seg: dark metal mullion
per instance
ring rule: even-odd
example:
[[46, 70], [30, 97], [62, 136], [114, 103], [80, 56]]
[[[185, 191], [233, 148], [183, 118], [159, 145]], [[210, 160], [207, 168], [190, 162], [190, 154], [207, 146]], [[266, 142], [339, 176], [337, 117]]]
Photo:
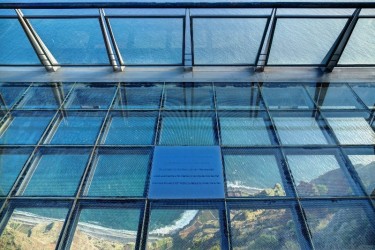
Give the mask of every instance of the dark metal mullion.
[[166, 87], [166, 83], [164, 81], [162, 92], [160, 97], [159, 110], [157, 119], [155, 128], [154, 141], [153, 145], [156, 146], [157, 146], [160, 139], [162, 126], [161, 121], [162, 123], [162, 116], [163, 108], [165, 97], [166, 90], [165, 92]]
[[116, 41], [111, 25], [108, 17], [105, 17], [106, 26], [107, 26], [110, 36], [112, 43], [113, 46], [119, 62], [121, 69], [124, 70], [125, 64], [123, 58]]
[[[275, 23], [276, 9], [273, 9], [270, 16], [267, 16], [267, 22], [264, 29], [262, 38], [257, 54], [254, 64], [255, 67], [260, 66], [259, 69], [255, 68], [256, 70], [260, 71], [264, 70], [264, 66], [265, 66], [269, 51], [272, 30], [274, 25], [275, 27]], [[260, 57], [263, 55], [265, 56], [265, 58], [261, 60], [262, 61], [262, 65], [258, 65], [260, 64]], [[261, 53], [263, 52], [264, 49], [265, 54]]]
[[222, 146], [221, 137], [221, 133], [219, 119], [218, 111], [217, 106], [217, 101], [215, 88], [214, 83], [212, 83], [213, 99], [214, 103], [215, 119], [216, 120], [215, 127], [216, 127], [215, 132], [217, 133], [215, 133], [217, 137], [217, 141], [219, 146]]

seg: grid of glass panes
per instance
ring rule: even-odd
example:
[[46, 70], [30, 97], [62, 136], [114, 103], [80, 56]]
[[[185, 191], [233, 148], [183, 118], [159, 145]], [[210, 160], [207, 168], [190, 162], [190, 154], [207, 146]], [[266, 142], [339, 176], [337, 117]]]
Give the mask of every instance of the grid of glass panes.
[[[264, 248], [310, 248], [360, 246], [364, 248], [374, 246], [374, 208], [369, 199], [375, 195], [375, 86], [370, 83], [167, 83], [63, 83], [1, 84], [0, 171], [0, 201], [2, 217], [0, 243], [15, 247], [53, 248], [58, 244], [76, 249], [82, 244], [104, 248], [111, 246], [131, 248], [144, 247], [148, 249], [206, 247], [241, 249], [245, 247]], [[148, 200], [148, 186], [154, 147], [159, 146], [221, 146], [226, 196], [225, 200], [188, 201]], [[348, 241], [348, 234], [362, 235]], [[337, 235], [333, 228], [342, 226], [342, 231]], [[344, 227], [345, 221], [351, 221], [350, 227]], [[78, 203], [72, 203], [72, 197], [78, 198]], [[43, 231], [45, 241], [39, 241]]]

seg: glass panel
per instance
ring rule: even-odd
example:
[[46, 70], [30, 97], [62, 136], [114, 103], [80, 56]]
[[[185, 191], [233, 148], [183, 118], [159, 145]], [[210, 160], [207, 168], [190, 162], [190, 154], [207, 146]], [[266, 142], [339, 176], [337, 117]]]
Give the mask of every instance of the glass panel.
[[13, 84], [6, 84], [0, 85], [0, 108], [11, 108], [19, 99], [28, 87], [27, 85], [18, 85], [11, 83]]
[[167, 83], [164, 96], [164, 108], [169, 109], [208, 109], [213, 108], [214, 104], [213, 103], [213, 89], [212, 85], [207, 85], [196, 83], [172, 84]]
[[92, 175], [92, 181], [88, 185], [88, 196], [144, 196], [145, 190], [145, 184], [150, 162], [150, 152], [147, 150], [138, 149], [126, 150], [121, 150], [111, 149], [107, 152], [99, 153], [97, 164]]
[[111, 102], [114, 97], [115, 91], [115, 87], [108, 85], [104, 86], [96, 85], [84, 84], [86, 85], [78, 85], [74, 88], [67, 101], [64, 107], [71, 109], [107, 109], [111, 104]]
[[221, 249], [221, 235], [219, 223], [219, 216], [217, 210], [189, 210], [155, 209], [151, 211], [146, 249], [177, 249]]
[[260, 48], [262, 39], [267, 22], [267, 18], [193, 18], [193, 22], [194, 64], [199, 65], [235, 65], [237, 64], [254, 65]]
[[324, 15], [331, 16], [348, 16], [352, 15], [355, 9], [323, 9], [313, 8], [315, 9], [310, 8], [306, 9], [307, 8], [297, 8], [299, 9], [293, 8], [278, 8], [277, 11], [277, 15], [286, 15], [311, 16], [320, 16]]
[[94, 144], [98, 135], [101, 126], [104, 119], [104, 114], [95, 112], [91, 113], [87, 112], [78, 112], [76, 113], [65, 113], [65, 115], [60, 117], [57, 126], [56, 131], [52, 139], [49, 143], [54, 144], [82, 144], [80, 145]]
[[347, 18], [338, 18], [332, 19], [328, 18], [322, 19], [316, 18], [312, 19], [302, 18], [278, 18], [276, 25], [269, 57], [268, 64], [273, 65], [281, 64], [284, 65], [297, 65], [312, 64], [321, 65], [326, 63], [331, 49], [336, 40], [339, 36], [347, 21]]
[[264, 105], [259, 91], [257, 87], [253, 84], [248, 83], [244, 83], [226, 84], [216, 83], [215, 88], [217, 107], [219, 109], [263, 109]]
[[330, 203], [318, 206], [308, 206], [310, 203], [303, 203], [305, 213], [312, 237], [313, 244], [316, 249], [373, 249], [375, 245], [374, 237], [375, 233], [374, 224], [374, 214], [373, 210], [369, 212], [365, 207], [365, 204], [357, 202], [352, 205], [338, 204]]
[[82, 249], [83, 245], [87, 249], [127, 249], [125, 250], [135, 249], [140, 212], [138, 209], [82, 209], [79, 218], [78, 224], [75, 231], [71, 247], [71, 249]]
[[349, 158], [351, 162], [355, 168], [365, 188], [368, 195], [375, 195], [375, 155], [348, 155]]
[[231, 112], [220, 112], [219, 116], [221, 139], [223, 145], [237, 146], [246, 145], [269, 145], [277, 143], [274, 134], [271, 124], [270, 120], [265, 112], [252, 111], [248, 112], [242, 111], [235, 111]]
[[19, 174], [22, 168], [26, 162], [32, 150], [3, 149], [0, 149], [0, 196], [6, 196], [10, 190]]
[[279, 155], [276, 151], [263, 149], [253, 149], [251, 150], [243, 149], [241, 150], [227, 150], [223, 151], [224, 155], [224, 162], [226, 175], [227, 195], [231, 197], [243, 197], [254, 196], [258, 197], [267, 196], [284, 196], [286, 195], [284, 186], [281, 177], [279, 168], [282, 163]]
[[119, 113], [112, 113], [109, 122], [109, 127], [108, 132], [103, 138], [105, 144], [128, 145], [154, 145], [154, 136], [156, 128], [156, 125], [158, 114], [157, 112], [130, 112], [126, 111]]
[[53, 113], [46, 112], [42, 113], [32, 112], [14, 112], [9, 115], [3, 119], [0, 128], [0, 144], [36, 144], [39, 140], [50, 121], [52, 117]]
[[367, 106], [367, 107], [371, 109], [375, 109], [375, 84], [371, 83], [367, 83], [369, 84], [364, 84], [352, 85], [352, 88], [355, 92]]
[[324, 125], [322, 120], [316, 111], [310, 113], [293, 112], [283, 113], [271, 113], [272, 118], [275, 124], [277, 132], [280, 138], [282, 144], [287, 145], [300, 145], [327, 144], [331, 141], [326, 131], [327, 128]]
[[114, 106], [115, 108], [130, 109], [159, 109], [161, 96], [162, 93], [163, 85], [159, 84], [131, 84], [123, 86], [119, 89], [119, 94], [115, 102]]
[[344, 84], [318, 84], [315, 86], [307, 86], [308, 91], [317, 104], [319, 106], [323, 109], [363, 109], [364, 107], [357, 98], [348, 86]]
[[338, 158], [338, 154], [335, 150], [327, 149], [323, 149], [298, 149], [286, 151], [286, 157], [290, 167], [295, 183], [297, 191], [300, 196], [346, 196], [354, 194], [348, 182], [347, 175], [339, 164], [343, 164], [342, 159]]
[[310, 109], [314, 108], [314, 104], [306, 91], [303, 85], [289, 84], [269, 83], [265, 83], [262, 87], [262, 93], [268, 108], [273, 109]]
[[375, 41], [373, 35], [375, 31], [375, 18], [360, 18], [357, 22], [343, 53], [340, 58], [339, 63], [343, 65], [348, 64], [375, 64]]
[[126, 65], [148, 65], [169, 64], [178, 65], [182, 64], [183, 34], [183, 18], [110, 18], [111, 25], [118, 45]]
[[0, 51], [0, 64], [9, 64], [13, 65], [20, 64], [28, 64], [39, 65], [41, 64], [22, 27], [17, 19], [0, 19], [0, 38], [1, 42]]
[[68, 19], [31, 19], [29, 21], [59, 64], [72, 64], [70, 65], [79, 64], [109, 64], [107, 53], [98, 19], [94, 18], [72, 18]]
[[70, 196], [74, 195], [78, 187], [79, 182], [89, 157], [89, 150], [79, 152], [81, 151], [78, 149], [73, 150], [61, 150], [54, 152], [43, 154], [35, 159], [32, 167], [36, 170], [28, 172], [33, 175], [27, 181], [27, 186], [22, 195], [29, 196]]
[[163, 145], [198, 146], [216, 145], [217, 143], [216, 136], [215, 121], [213, 113], [199, 112], [164, 112], [162, 117], [160, 134], [159, 145]]
[[5, 247], [1, 249], [18, 249], [22, 250], [33, 249], [40, 249], [51, 250], [55, 249], [59, 236], [63, 226], [64, 220], [69, 209], [63, 208], [16, 208], [13, 212], [0, 238], [0, 245]]
[[234, 209], [230, 211], [231, 225], [231, 232], [232, 246], [234, 250], [247, 249], [302, 249], [298, 243], [296, 226], [290, 209]]

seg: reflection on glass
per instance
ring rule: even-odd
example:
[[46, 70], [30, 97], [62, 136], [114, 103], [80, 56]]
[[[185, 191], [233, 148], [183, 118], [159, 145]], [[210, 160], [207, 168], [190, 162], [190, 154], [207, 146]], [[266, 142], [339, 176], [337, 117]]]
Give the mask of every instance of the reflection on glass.
[[110, 119], [108, 132], [104, 139], [106, 144], [125, 145], [154, 145], [154, 135], [156, 128], [157, 117], [158, 113], [130, 112], [127, 111], [119, 114], [113, 114]]
[[355, 92], [358, 95], [368, 108], [373, 109], [375, 109], [375, 85], [370, 83], [368, 84], [364, 84], [352, 85], [352, 88]]
[[225, 84], [216, 83], [215, 88], [217, 107], [219, 109], [260, 109], [264, 108], [264, 106], [260, 93], [258, 89], [255, 85], [248, 83], [241, 83], [229, 84], [225, 83]]
[[[310, 207], [306, 204], [304, 207], [308, 225], [312, 235], [312, 241], [315, 249], [373, 249], [375, 244], [374, 238], [375, 234], [375, 230], [372, 224], [374, 217], [374, 213], [366, 213], [364, 206], [354, 205], [355, 206], [343, 205], [335, 207], [331, 204], [317, 207]], [[369, 220], [370, 217], [372, 221]]]
[[12, 107], [15, 103], [19, 101], [19, 99], [25, 91], [27, 87], [28, 86], [22, 85], [18, 85], [14, 84], [10, 85], [7, 85], [3, 84], [5, 85], [0, 85], [0, 108], [8, 109]]
[[114, 96], [115, 90], [114, 86], [93, 86], [88, 84], [86, 85], [79, 85], [74, 88], [65, 105], [66, 108], [75, 109], [107, 109], [111, 104], [111, 102]]
[[303, 85], [280, 84], [274, 83], [267, 83], [262, 86], [263, 99], [264, 98], [267, 105], [270, 109], [310, 109], [314, 108], [314, 105], [305, 89]]
[[68, 211], [66, 208], [19, 208], [14, 210], [5, 228], [0, 237], [0, 249], [18, 249], [22, 250], [37, 249], [54, 250], [64, 223], [64, 219]]
[[89, 156], [88, 154], [67, 153], [65, 154], [49, 154], [43, 155], [34, 163], [36, 168], [32, 174], [31, 178], [28, 182], [25, 190], [22, 195], [31, 196], [71, 196], [75, 194], [76, 190]]
[[151, 211], [150, 221], [148, 229], [147, 244], [146, 249], [173, 249], [177, 250], [182, 249], [221, 249], [221, 236], [218, 211], [216, 210], [183, 210], [155, 209]]
[[375, 144], [375, 133], [368, 123], [365, 118], [361, 117], [327, 117], [328, 124], [329, 124], [333, 130], [335, 135], [340, 143], [341, 144], [358, 144], [356, 145], [365, 144]]
[[301, 249], [297, 239], [296, 225], [293, 219], [291, 211], [287, 209], [234, 209], [230, 213], [230, 218], [232, 246], [234, 250], [251, 249]]
[[353, 194], [353, 192], [349, 185], [348, 181], [335, 156], [331, 155], [314, 154], [306, 155], [293, 155], [292, 153], [287, 155], [287, 159], [294, 179], [298, 194], [301, 196], [345, 196]]
[[183, 32], [183, 22], [182, 18], [110, 18], [111, 26], [121, 53], [126, 65], [144, 65], [167, 64], [171, 64], [178, 65], [182, 64]]
[[149, 153], [145, 152], [134, 152], [136, 151], [128, 152], [126, 151], [118, 154], [100, 154], [98, 157], [98, 162], [93, 175], [91, 183], [88, 184], [89, 189], [88, 196], [143, 196], [144, 194], [146, 178], [147, 177], [150, 159]]
[[375, 43], [373, 35], [375, 31], [375, 18], [360, 18], [357, 22], [355, 28], [352, 33], [343, 53], [340, 58], [339, 64], [375, 64]]
[[30, 19], [31, 24], [55, 58], [59, 64], [91, 64], [109, 64], [108, 58], [99, 22], [99, 20], [95, 18], [81, 18], [77, 19], [71, 18], [67, 19], [63, 18], [55, 19]]
[[209, 145], [216, 145], [216, 139], [214, 127], [214, 120], [209, 113], [208, 116], [204, 116], [204, 114], [193, 112], [167, 112], [163, 117], [161, 123], [161, 129], [159, 143], [161, 145], [181, 145], [179, 146], [188, 145], [194, 146]]
[[375, 196], [375, 155], [348, 155], [349, 158], [354, 167], [357, 172], [359, 177], [360, 177], [361, 181], [364, 186], [367, 193], [369, 195]]
[[135, 246], [138, 228], [140, 212], [138, 209], [104, 209], [106, 208], [98, 209], [83, 209], [80, 213], [79, 220], [75, 231], [73, 240], [71, 244], [71, 249], [82, 249], [83, 247], [86, 249], [127, 249], [125, 250], [135, 249]]
[[224, 153], [224, 160], [226, 176], [227, 192], [228, 196], [242, 197], [253, 196], [286, 196], [280, 174], [278, 160], [275, 155], [271, 152], [268, 154], [259, 154], [255, 151], [248, 154], [245, 152], [237, 152], [239, 153], [232, 152]]
[[115, 101], [114, 108], [133, 109], [159, 109], [161, 96], [163, 87], [163, 85], [159, 84], [131, 84], [123, 86], [119, 89], [119, 95]]
[[17, 18], [12, 19], [0, 19], [0, 38], [1, 42], [0, 51], [0, 64], [9, 64], [13, 65], [18, 64], [31, 64], [36, 65], [41, 64], [22, 27], [19, 22]]
[[173, 85], [167, 83], [164, 96], [164, 108], [169, 109], [208, 109], [213, 108], [213, 96], [212, 85], [205, 85], [192, 83], [190, 84], [186, 83], [182, 85], [180, 84]]
[[268, 62], [270, 64], [288, 64], [292, 65], [315, 64], [321, 65], [326, 63], [328, 58], [326, 57], [329, 53], [336, 40], [339, 36], [347, 21], [347, 18], [338, 18], [332, 19], [328, 18], [324, 19], [314, 18], [315, 19], [299, 18], [279, 18], [277, 21]]
[[256, 59], [261, 43], [267, 21], [267, 18], [193, 18], [194, 59], [194, 63], [200, 65], [236, 65], [240, 64], [251, 65], [255, 64]]

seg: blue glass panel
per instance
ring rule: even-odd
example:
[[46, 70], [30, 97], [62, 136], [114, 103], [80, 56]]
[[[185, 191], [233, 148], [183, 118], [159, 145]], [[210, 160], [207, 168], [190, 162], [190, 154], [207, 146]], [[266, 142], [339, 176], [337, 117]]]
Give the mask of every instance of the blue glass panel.
[[268, 145], [275, 144], [276, 142], [270, 120], [265, 112], [252, 111], [248, 112], [242, 111], [237, 111], [235, 112], [220, 112], [219, 117], [221, 137], [221, 141], [223, 145], [230, 146], [240, 146], [247, 145], [245, 146], [256, 145]]
[[237, 65], [235, 64], [251, 65], [255, 64], [256, 59], [261, 43], [267, 21], [267, 18], [193, 18], [194, 64], [201, 65]]
[[113, 100], [115, 92], [115, 87], [110, 85], [103, 86], [99, 85], [92, 85], [88, 84], [82, 85], [80, 84], [75, 86], [73, 90], [64, 106], [70, 109], [107, 109], [111, 105], [111, 101]]
[[156, 128], [156, 125], [158, 114], [157, 112], [126, 112], [121, 113], [112, 113], [110, 119], [109, 123], [109, 127], [107, 135], [103, 139], [105, 144], [128, 145], [154, 145], [154, 136]]
[[360, 84], [352, 85], [352, 88], [355, 92], [365, 104], [368, 108], [373, 109], [375, 109], [375, 84], [371, 83], [367, 83], [369, 84]]
[[101, 126], [104, 119], [104, 114], [96, 113], [81, 112], [79, 113], [69, 113], [59, 119], [57, 126], [57, 130], [50, 142], [52, 144], [82, 144], [80, 145], [94, 144], [96, 140]]
[[303, 85], [289, 84], [265, 83], [262, 87], [262, 91], [263, 97], [269, 109], [310, 109], [314, 108], [314, 105]]
[[24, 31], [19, 23], [18, 19], [0, 19], [0, 38], [1, 42], [0, 51], [0, 64], [8, 64], [12, 65], [23, 64], [39, 65], [40, 62]]
[[263, 101], [260, 94], [258, 87], [253, 84], [247, 83], [235, 83], [231, 84], [227, 83], [215, 83], [215, 88], [217, 107], [219, 109], [263, 109], [264, 107]]
[[361, 109], [365, 108], [359, 101], [352, 91], [347, 85], [343, 84], [318, 84], [315, 86], [307, 86], [307, 90], [318, 106], [324, 109]]
[[19, 99], [25, 91], [28, 86], [28, 85], [7, 84], [6, 84], [2, 85], [0, 85], [0, 93], [1, 97], [0, 102], [0, 108], [11, 108], [15, 103], [19, 101]]
[[132, 109], [159, 109], [161, 96], [163, 88], [163, 84], [131, 84], [123, 86], [119, 89], [119, 93], [114, 105], [115, 108]]
[[321, 65], [327, 62], [327, 56], [335, 42], [338, 38], [347, 21], [347, 18], [323, 19], [316, 18], [312, 19], [302, 18], [279, 18], [277, 21], [269, 57], [268, 64], [273, 65], [277, 64], [296, 65], [312, 64]]
[[147, 65], [170, 64], [178, 65], [182, 64], [183, 32], [183, 22], [182, 18], [110, 18], [110, 22], [118, 45], [126, 65]]
[[27, 150], [27, 151], [23, 150], [7, 149], [0, 149], [0, 196], [6, 196], [10, 190], [13, 184], [27, 160], [31, 151]]
[[181, 145], [179, 146], [188, 145], [192, 146], [205, 145], [213, 145], [217, 144], [216, 139], [216, 132], [214, 124], [216, 123], [213, 114], [209, 113], [201, 112], [165, 112], [162, 117], [160, 135], [159, 141], [159, 145]]
[[30, 19], [31, 24], [59, 64], [90, 64], [109, 64], [107, 53], [98, 19], [94, 18], [83, 18], [81, 19]]
[[208, 109], [213, 108], [213, 89], [212, 85], [207, 85], [196, 83], [174, 84], [166, 83], [166, 86], [164, 94], [164, 109]]
[[38, 113], [34, 112], [20, 113], [13, 112], [2, 120], [3, 123], [2, 132], [0, 135], [0, 144], [36, 144], [45, 130], [51, 119], [52, 119], [53, 113]]
[[122, 150], [112, 149], [108, 152], [99, 154], [98, 158], [98, 162], [94, 170], [92, 180], [88, 185], [88, 196], [144, 196], [146, 179], [150, 163], [150, 151], [140, 149], [126, 150]]
[[81, 152], [76, 149], [73, 151], [61, 150], [61, 151], [48, 154], [43, 154], [36, 159], [32, 167], [36, 168], [32, 173], [32, 175], [28, 181], [26, 188], [22, 195], [27, 196], [70, 196], [74, 195], [78, 187], [79, 182], [89, 157], [89, 151]]
[[275, 150], [257, 149], [250, 150], [246, 149], [230, 150], [229, 149], [224, 151], [224, 161], [226, 177], [227, 192], [227, 196], [234, 197], [245, 197], [280, 196], [285, 196], [286, 194], [282, 179], [281, 180], [280, 169], [282, 162], [280, 157]]
[[[25, 16], [30, 17], [28, 16], [48, 15], [52, 16], [69, 15], [79, 16], [80, 15], [94, 15], [99, 16], [99, 12], [98, 9], [23, 9], [22, 11]], [[53, 2], [57, 2], [55, 1], [50, 1]], [[82, 1], [85, 2], [89, 2], [87, 1]], [[67, 2], [66, 0], [63, 2]]]

